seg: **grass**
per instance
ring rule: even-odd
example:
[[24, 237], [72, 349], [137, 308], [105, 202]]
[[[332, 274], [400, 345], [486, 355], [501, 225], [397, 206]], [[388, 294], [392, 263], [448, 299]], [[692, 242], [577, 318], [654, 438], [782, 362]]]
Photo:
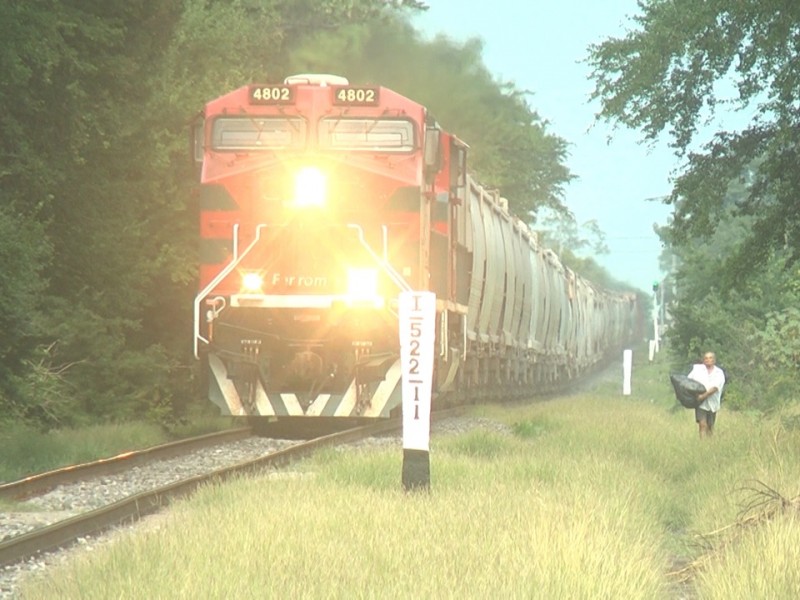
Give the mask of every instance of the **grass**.
[[[461, 435], [435, 437], [431, 449], [431, 493], [401, 492], [401, 448], [369, 451], [354, 449], [325, 450], [288, 473], [205, 488], [189, 501], [178, 503], [158, 525], [124, 537], [102, 551], [81, 554], [67, 564], [27, 583], [24, 598], [490, 598], [678, 598], [692, 592], [703, 598], [791, 597], [800, 586], [795, 566], [800, 556], [800, 517], [795, 496], [800, 478], [800, 432], [782, 426], [779, 419], [768, 420], [722, 410], [713, 440], [699, 440], [691, 411], [675, 409], [664, 366], [644, 364], [634, 366], [633, 394], [623, 398], [614, 376], [596, 381], [593, 389], [566, 399], [506, 407], [475, 408], [475, 414], [507, 423], [512, 434], [479, 429]], [[767, 492], [755, 482], [765, 482], [776, 495]]]
[[9, 426], [0, 430], [0, 446], [4, 449], [0, 456], [0, 482], [16, 480], [25, 476], [67, 465], [80, 463], [116, 455], [122, 452], [167, 442], [178, 438], [189, 437], [230, 426], [230, 420], [219, 417], [199, 420], [168, 432], [163, 428], [151, 423], [138, 423], [99, 425], [74, 429], [63, 429], [44, 432], [28, 426]]

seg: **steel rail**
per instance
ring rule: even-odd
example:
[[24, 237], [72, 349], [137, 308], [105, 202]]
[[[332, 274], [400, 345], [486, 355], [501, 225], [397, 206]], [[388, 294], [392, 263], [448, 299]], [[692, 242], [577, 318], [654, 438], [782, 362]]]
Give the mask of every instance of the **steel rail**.
[[[0, 543], [0, 566], [18, 563], [40, 554], [70, 545], [79, 539], [97, 534], [125, 523], [132, 523], [163, 508], [176, 499], [188, 496], [203, 485], [221, 483], [236, 476], [256, 474], [268, 468], [280, 467], [311, 454], [320, 448], [354, 442], [368, 437], [402, 428], [402, 418], [393, 418], [327, 435], [294, 445], [258, 458], [215, 470], [206, 474], [195, 476], [148, 491], [137, 494], [108, 505], [35, 530]], [[466, 409], [462, 406], [434, 412], [430, 415], [433, 421], [462, 414]]]
[[253, 436], [253, 430], [249, 426], [201, 435], [140, 450], [127, 452], [114, 456], [76, 465], [72, 465], [33, 475], [11, 482], [0, 484], [0, 499], [20, 500], [44, 493], [60, 485], [91, 477], [114, 474], [144, 463], [156, 460], [162, 460], [220, 443], [227, 443]]
[[258, 458], [189, 478], [149, 491], [140, 493], [108, 505], [10, 539], [0, 543], [0, 566], [21, 562], [39, 554], [67, 546], [82, 538], [96, 534], [122, 524], [134, 522], [145, 516], [154, 513], [174, 500], [189, 495], [202, 485], [223, 482], [235, 476], [257, 473], [269, 467], [282, 466], [312, 453], [322, 447], [353, 442], [374, 435], [398, 429], [402, 426], [400, 419], [391, 419], [309, 440]]

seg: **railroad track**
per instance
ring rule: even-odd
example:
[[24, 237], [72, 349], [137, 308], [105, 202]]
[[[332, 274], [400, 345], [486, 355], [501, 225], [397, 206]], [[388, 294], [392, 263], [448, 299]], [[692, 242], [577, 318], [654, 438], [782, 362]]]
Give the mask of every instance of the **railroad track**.
[[[79, 539], [94, 535], [124, 523], [134, 522], [161, 509], [174, 500], [188, 495], [204, 484], [222, 482], [234, 476], [257, 473], [265, 469], [279, 467], [308, 455], [321, 447], [354, 442], [377, 434], [400, 429], [403, 423], [398, 419], [392, 419], [296, 443], [286, 448], [249, 460], [138, 493], [104, 506], [0, 542], [0, 566], [15, 564], [42, 553], [70, 545]], [[181, 454], [216, 443], [238, 439], [252, 435], [249, 427], [165, 445], [104, 460], [64, 468], [0, 486], [0, 496], [16, 499], [29, 497], [68, 482], [123, 471], [141, 463]], [[454, 412], [448, 411], [444, 416], [450, 416]]]
[[227, 443], [253, 436], [253, 431], [249, 426], [217, 432], [164, 444], [141, 450], [127, 452], [111, 457], [81, 464], [67, 466], [0, 485], [0, 499], [13, 500], [21, 500], [44, 493], [60, 485], [84, 479], [114, 474], [154, 460], [163, 460], [216, 444]]

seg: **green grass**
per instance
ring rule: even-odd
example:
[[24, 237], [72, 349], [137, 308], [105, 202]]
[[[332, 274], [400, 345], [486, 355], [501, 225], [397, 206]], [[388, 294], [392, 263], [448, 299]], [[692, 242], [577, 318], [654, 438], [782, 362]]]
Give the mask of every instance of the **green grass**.
[[769, 420], [722, 410], [714, 439], [699, 440], [691, 410], [676, 410], [664, 367], [637, 363], [632, 396], [623, 397], [613, 375], [597, 382], [595, 389], [563, 399], [521, 406], [477, 408], [474, 414], [506, 422], [512, 434], [485, 430], [434, 438], [431, 449], [431, 492], [406, 494], [401, 489], [402, 452], [398, 449], [367, 451], [352, 449], [325, 450], [288, 473], [204, 488], [192, 499], [175, 506], [158, 527], [127, 536], [104, 550], [84, 555], [28, 584], [24, 598], [549, 598], [677, 598], [686, 593], [669, 573], [686, 564], [699, 565], [691, 584], [700, 598], [788, 598], [800, 585], [795, 566], [800, 558], [800, 518], [792, 502], [769, 518], [751, 513], [748, 527], [739, 524], [740, 511], [755, 493], [744, 489], [761, 480], [788, 498], [796, 498], [800, 479], [800, 432], [783, 427], [779, 419]]
[[43, 432], [28, 426], [8, 427], [0, 431], [0, 446], [4, 450], [0, 454], [0, 482], [15, 480], [25, 476], [67, 465], [85, 462], [115, 455], [124, 452], [221, 429], [230, 425], [230, 420], [221, 418], [206, 418], [167, 432], [163, 428], [151, 423], [140, 423], [101, 425], [72, 429], [66, 429]]
[[134, 424], [130, 425], [104, 425], [71, 430], [57, 430], [49, 432], [43, 432], [27, 427], [20, 427], [0, 432], [0, 442], [5, 450], [0, 461], [0, 480], [11, 480], [60, 466], [88, 461], [103, 456], [109, 456], [123, 451], [158, 443], [163, 440], [163, 434], [157, 426], [145, 424]]

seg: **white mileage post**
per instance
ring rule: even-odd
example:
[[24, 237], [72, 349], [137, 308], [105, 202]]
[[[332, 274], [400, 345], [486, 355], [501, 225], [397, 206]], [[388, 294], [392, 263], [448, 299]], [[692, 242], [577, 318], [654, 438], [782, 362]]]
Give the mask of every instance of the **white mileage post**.
[[430, 489], [430, 467], [429, 454], [430, 420], [434, 356], [436, 298], [434, 293], [422, 291], [401, 292], [399, 299], [399, 334], [402, 376], [403, 446], [403, 459], [402, 482], [405, 490]]

